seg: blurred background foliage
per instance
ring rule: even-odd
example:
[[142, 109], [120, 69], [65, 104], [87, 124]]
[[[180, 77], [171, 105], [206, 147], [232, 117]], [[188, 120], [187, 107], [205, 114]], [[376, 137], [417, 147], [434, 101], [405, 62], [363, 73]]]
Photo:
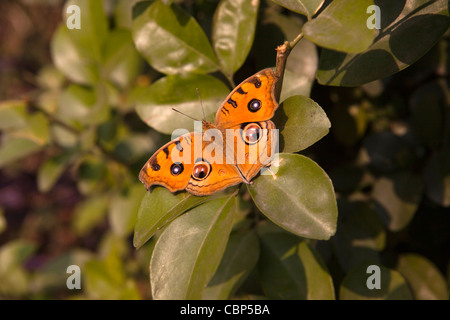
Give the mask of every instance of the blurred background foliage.
[[[152, 299], [149, 277], [149, 262], [156, 241], [140, 241], [138, 251], [133, 246], [133, 231], [146, 188], [137, 179], [140, 168], [157, 148], [169, 140], [173, 127], [190, 127], [187, 119], [174, 120], [160, 104], [181, 104], [183, 111], [201, 118], [195, 87], [199, 87], [206, 110], [213, 114], [233, 86], [257, 71], [275, 65], [275, 47], [303, 32], [304, 37], [289, 57], [281, 101], [295, 95], [310, 97], [323, 108], [331, 123], [329, 135], [300, 153], [315, 161], [328, 173], [335, 189], [339, 213], [336, 234], [327, 241], [300, 238], [266, 222], [246, 233], [232, 232], [222, 259], [235, 267], [220, 264], [206, 291], [190, 297], [219, 298], [324, 299], [448, 299], [450, 228], [450, 39], [447, 1], [339, 1], [301, 0], [251, 1], [259, 9], [242, 15], [254, 16], [255, 24], [242, 22], [237, 53], [232, 57], [220, 51], [221, 28], [217, 10], [228, 1], [156, 1], [150, 6], [123, 0], [71, 1], [82, 6], [82, 33], [73, 33], [65, 26], [65, 2], [57, 0], [0, 1], [0, 298], [12, 299]], [[373, 3], [381, 7], [381, 31], [361, 27], [369, 15], [350, 14], [348, 8], [366, 8]], [[382, 265], [382, 291], [361, 290], [366, 281], [367, 263]], [[73, 263], [82, 267], [82, 290], [68, 290], [66, 268]], [[202, 57], [185, 55], [186, 64], [172, 58], [171, 50], [189, 51], [185, 43], [201, 49]], [[260, 211], [243, 197], [239, 213], [253, 218]], [[170, 245], [170, 235], [182, 221], [175, 220], [160, 237], [169, 239], [158, 246]], [[182, 219], [208, 214], [201, 206]], [[153, 15], [154, 30], [143, 17], [143, 11]], [[150, 33], [160, 39], [152, 43], [140, 40]], [[169, 38], [154, 31], [169, 30], [179, 37]], [[150, 265], [156, 265], [165, 251], [160, 249]], [[170, 10], [183, 13], [172, 18]], [[342, 23], [332, 26], [333, 17]], [[243, 1], [229, 1], [244, 7]], [[221, 198], [210, 203], [220, 205]], [[178, 22], [185, 28], [175, 29]]]

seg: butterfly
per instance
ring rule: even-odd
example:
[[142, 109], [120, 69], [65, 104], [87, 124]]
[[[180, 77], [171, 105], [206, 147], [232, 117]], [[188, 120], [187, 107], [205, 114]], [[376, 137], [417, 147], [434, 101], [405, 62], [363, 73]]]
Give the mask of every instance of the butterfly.
[[196, 196], [202, 196], [209, 195], [237, 184], [242, 183], [252, 184], [251, 180], [258, 174], [261, 169], [269, 165], [277, 149], [278, 137], [275, 125], [271, 120], [278, 106], [274, 93], [275, 85], [278, 79], [272, 69], [265, 69], [242, 81], [228, 96], [217, 111], [214, 123], [202, 120], [202, 132], [196, 131], [185, 134], [169, 142], [163, 146], [148, 160], [140, 171], [139, 178], [148, 190], [153, 185], [159, 185], [165, 187], [172, 192], [185, 190]]

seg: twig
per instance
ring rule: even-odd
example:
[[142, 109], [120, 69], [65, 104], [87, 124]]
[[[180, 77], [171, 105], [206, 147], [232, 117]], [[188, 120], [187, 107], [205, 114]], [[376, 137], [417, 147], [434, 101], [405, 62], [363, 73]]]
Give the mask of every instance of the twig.
[[275, 85], [275, 99], [279, 102], [280, 98], [284, 75], [287, 59], [290, 53], [295, 46], [303, 37], [303, 33], [300, 33], [295, 39], [290, 42], [286, 41], [281, 45], [277, 47], [276, 52], [277, 50], [276, 65], [276, 76], [279, 78]]

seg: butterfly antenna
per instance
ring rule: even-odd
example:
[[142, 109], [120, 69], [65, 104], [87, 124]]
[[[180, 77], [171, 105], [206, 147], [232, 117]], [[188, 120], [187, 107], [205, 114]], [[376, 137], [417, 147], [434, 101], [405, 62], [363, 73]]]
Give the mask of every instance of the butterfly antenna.
[[197, 87], [196, 89], [200, 103], [200, 104], [202, 108], [203, 115], [203, 119], [206, 120], [205, 112], [202, 102], [200, 95], [199, 90]]
[[172, 108], [172, 110], [185, 116], [195, 121], [199, 121], [199, 120], [192, 117], [174, 108]]

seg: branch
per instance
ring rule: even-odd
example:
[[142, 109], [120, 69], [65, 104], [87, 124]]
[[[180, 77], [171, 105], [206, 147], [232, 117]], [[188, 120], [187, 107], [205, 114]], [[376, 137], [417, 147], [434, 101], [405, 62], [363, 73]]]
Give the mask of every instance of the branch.
[[276, 65], [276, 75], [278, 79], [275, 85], [275, 99], [279, 102], [280, 98], [284, 75], [287, 59], [290, 53], [295, 46], [303, 37], [303, 33], [300, 33], [294, 40], [290, 42], [286, 41], [281, 45], [277, 47], [276, 52], [277, 50]]

